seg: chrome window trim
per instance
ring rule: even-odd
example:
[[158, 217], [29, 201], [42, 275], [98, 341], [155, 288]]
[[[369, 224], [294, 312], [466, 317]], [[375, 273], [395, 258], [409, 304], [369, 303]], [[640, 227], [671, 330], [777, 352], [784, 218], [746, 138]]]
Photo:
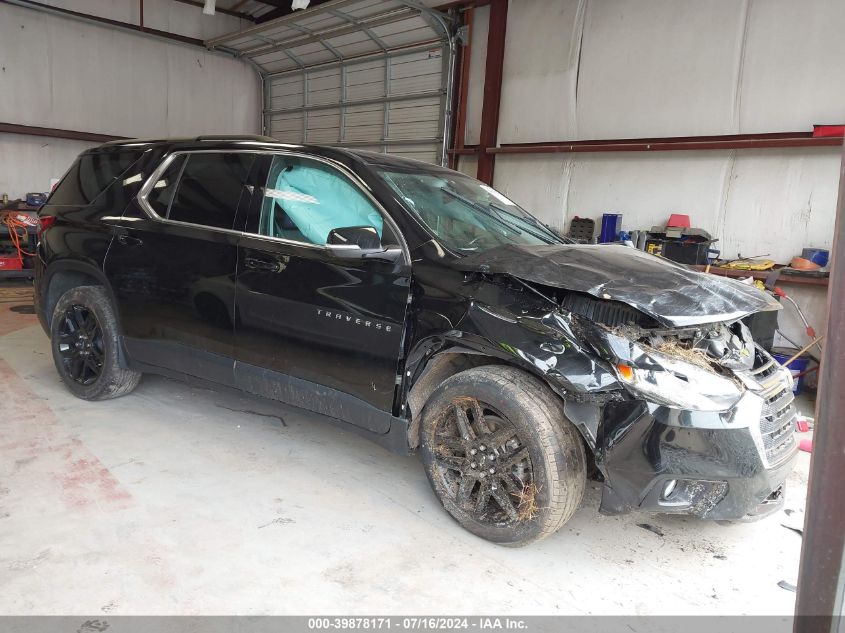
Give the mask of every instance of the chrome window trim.
[[347, 245], [321, 245], [275, 237], [242, 231], [180, 221], [162, 217], [153, 210], [147, 199], [159, 178], [179, 156], [195, 154], [211, 154], [245, 153], [274, 156], [279, 155], [308, 159], [323, 163], [334, 169], [347, 178], [374, 206], [400, 242], [404, 264], [411, 265], [410, 250], [404, 237], [398, 226], [381, 204], [373, 195], [369, 187], [355, 174], [345, 166], [331, 159], [306, 153], [281, 149], [268, 150], [264, 149], [239, 149], [222, 149], [184, 150], [172, 152], [165, 157], [144, 183], [137, 195], [138, 204], [151, 220], [165, 224], [208, 230], [215, 232], [300, 247], [327, 252], [355, 248]]

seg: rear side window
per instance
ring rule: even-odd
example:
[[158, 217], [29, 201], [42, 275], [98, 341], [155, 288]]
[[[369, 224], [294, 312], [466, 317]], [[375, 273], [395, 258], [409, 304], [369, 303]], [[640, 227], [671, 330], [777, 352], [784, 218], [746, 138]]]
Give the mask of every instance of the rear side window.
[[184, 165], [166, 217], [171, 220], [225, 229], [233, 228], [236, 213], [255, 155], [248, 153], [196, 153], [187, 155]]
[[52, 193], [48, 202], [52, 205], [71, 205], [76, 206], [87, 205], [92, 202], [139, 159], [143, 152], [117, 151], [88, 153], [81, 155], [71, 167]]

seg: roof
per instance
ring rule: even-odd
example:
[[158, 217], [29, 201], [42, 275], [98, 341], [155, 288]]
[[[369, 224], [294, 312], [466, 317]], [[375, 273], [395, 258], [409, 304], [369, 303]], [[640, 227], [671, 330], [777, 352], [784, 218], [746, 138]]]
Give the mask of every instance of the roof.
[[108, 142], [87, 151], [94, 152], [99, 150], [125, 147], [154, 146], [162, 148], [167, 152], [206, 150], [219, 150], [246, 149], [263, 150], [294, 149], [299, 152], [333, 159], [346, 164], [357, 162], [376, 167], [381, 167], [433, 171], [447, 171], [429, 163], [393, 155], [367, 151], [321, 145], [307, 145], [284, 143], [270, 137], [258, 135], [203, 135], [188, 138], [126, 139]]

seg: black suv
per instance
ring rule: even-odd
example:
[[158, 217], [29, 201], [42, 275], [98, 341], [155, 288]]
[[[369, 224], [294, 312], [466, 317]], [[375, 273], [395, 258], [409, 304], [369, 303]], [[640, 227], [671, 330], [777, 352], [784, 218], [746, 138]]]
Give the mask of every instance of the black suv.
[[555, 532], [579, 508], [588, 475], [604, 483], [600, 510], [686, 513], [717, 520], [764, 515], [783, 504], [783, 484], [796, 456], [791, 376], [754, 342], [742, 318], [780, 305], [763, 292], [730, 280], [719, 279], [621, 245], [572, 245], [493, 188], [454, 171], [387, 155], [333, 148], [282, 144], [265, 137], [200, 139], [113, 142], [82, 153], [42, 209], [35, 296], [38, 317], [50, 336], [56, 367], [67, 387], [82, 399], [100, 400], [130, 393], [144, 372], [232, 387], [322, 414], [402, 454], [419, 448], [430, 483], [446, 510], [465, 528], [493, 542], [519, 546]]

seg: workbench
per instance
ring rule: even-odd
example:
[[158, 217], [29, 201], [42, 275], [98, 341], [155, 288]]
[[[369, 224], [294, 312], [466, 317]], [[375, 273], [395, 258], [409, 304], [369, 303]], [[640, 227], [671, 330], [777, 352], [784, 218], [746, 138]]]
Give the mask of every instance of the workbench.
[[[722, 268], [715, 266], [711, 266], [708, 274], [710, 274], [738, 279], [752, 277], [756, 280], [765, 281], [770, 273], [777, 270], [776, 268], [763, 271]], [[829, 281], [829, 277], [824, 277], [796, 274], [790, 274], [782, 273], [778, 278], [777, 285], [802, 285], [815, 286], [827, 288]], [[703, 273], [707, 267], [703, 265], [691, 265], [690, 267]]]

